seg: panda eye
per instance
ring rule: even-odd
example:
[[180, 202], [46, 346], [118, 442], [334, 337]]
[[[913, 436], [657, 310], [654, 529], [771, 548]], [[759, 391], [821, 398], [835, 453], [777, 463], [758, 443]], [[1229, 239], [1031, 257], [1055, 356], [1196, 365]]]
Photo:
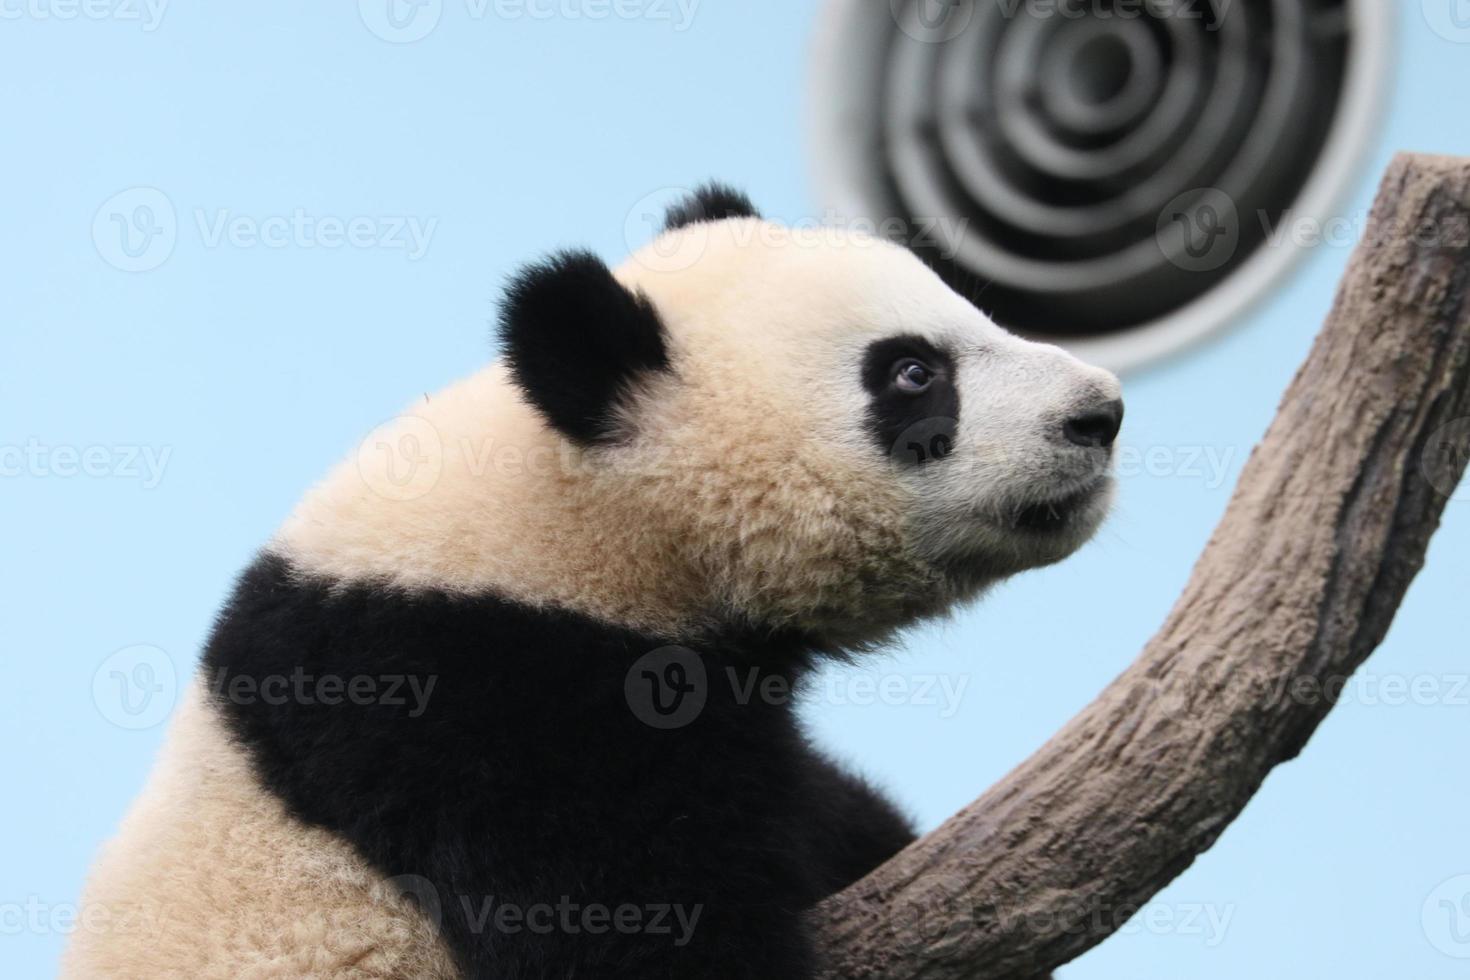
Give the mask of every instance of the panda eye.
[[927, 390], [934, 381], [934, 373], [928, 366], [914, 358], [905, 358], [895, 363], [893, 370], [893, 383], [899, 390], [909, 394], [918, 394]]

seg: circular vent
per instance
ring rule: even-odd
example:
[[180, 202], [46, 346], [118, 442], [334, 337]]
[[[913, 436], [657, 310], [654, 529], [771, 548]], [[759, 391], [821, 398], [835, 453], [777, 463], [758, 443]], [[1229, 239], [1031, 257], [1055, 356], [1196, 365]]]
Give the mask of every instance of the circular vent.
[[812, 109], [819, 190], [840, 215], [894, 229], [954, 285], [1004, 325], [1034, 337], [1057, 341], [1115, 369], [1131, 367], [1173, 351], [1236, 316], [1284, 269], [1300, 236], [1279, 232], [1300, 221], [1325, 221], [1365, 149], [1388, 68], [1389, 25], [1394, 5], [1383, 0], [831, 0], [819, 37]]

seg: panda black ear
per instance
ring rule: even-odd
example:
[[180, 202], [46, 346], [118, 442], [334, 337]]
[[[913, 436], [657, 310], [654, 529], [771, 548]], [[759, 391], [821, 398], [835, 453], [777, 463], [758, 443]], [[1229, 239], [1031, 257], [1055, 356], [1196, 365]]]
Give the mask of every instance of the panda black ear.
[[697, 223], [721, 220], [731, 218], [762, 217], [746, 194], [721, 183], [710, 181], [697, 188], [692, 194], [670, 207], [665, 216], [664, 228], [666, 232]]
[[509, 283], [500, 319], [500, 339], [513, 378], [552, 425], [578, 442], [592, 443], [615, 433], [614, 409], [617, 401], [642, 373], [669, 369], [663, 326], [649, 299], [626, 289], [599, 258], [587, 251], [566, 251], [524, 269]]

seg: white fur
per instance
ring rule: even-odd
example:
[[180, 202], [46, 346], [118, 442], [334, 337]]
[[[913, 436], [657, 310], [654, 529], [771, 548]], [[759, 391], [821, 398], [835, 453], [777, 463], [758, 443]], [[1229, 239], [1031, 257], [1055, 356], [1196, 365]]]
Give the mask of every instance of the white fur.
[[[1106, 507], [1106, 487], [1067, 533], [1043, 540], [1013, 532], [1008, 522], [1020, 506], [1063, 495], [1095, 477], [1096, 459], [1060, 440], [1060, 423], [1081, 406], [1117, 397], [1117, 379], [1050, 346], [1030, 343], [1002, 331], [905, 250], [867, 236], [827, 230], [812, 240], [770, 223], [749, 219], [690, 226], [652, 244], [617, 270], [621, 282], [650, 296], [668, 331], [674, 376], [652, 378], [623, 405], [627, 443], [581, 452], [546, 427], [497, 364], [424, 403], [374, 438], [390, 450], [412, 431], [433, 448], [420, 493], [400, 494], [387, 480], [392, 454], [358, 453], [310, 493], [278, 535], [274, 546], [305, 568], [342, 580], [383, 579], [409, 588], [434, 586], [469, 592], [492, 590], [530, 602], [555, 604], [665, 635], [704, 623], [731, 608], [854, 643], [881, 637], [920, 607], [937, 612], [999, 577], [1065, 556], [1091, 536]], [[872, 340], [914, 333], [957, 350], [962, 415], [955, 454], [936, 467], [898, 468], [871, 438], [859, 365]]]
[[[686, 227], [634, 257], [617, 272], [622, 282], [649, 295], [667, 326], [673, 372], [645, 379], [621, 408], [627, 438], [616, 445], [578, 451], [549, 429], [497, 364], [411, 408], [378, 431], [303, 500], [271, 544], [301, 568], [345, 583], [374, 579], [405, 588], [496, 593], [670, 636], [709, 624], [736, 610], [768, 624], [802, 627], [839, 644], [872, 644], [921, 614], [941, 612], [999, 577], [1062, 557], [1091, 535], [1106, 505], [1104, 486], [1068, 532], [1041, 541], [1010, 526], [1016, 507], [1062, 495], [1097, 477], [1084, 454], [1059, 438], [1060, 422], [1078, 407], [1117, 395], [1117, 381], [1051, 347], [1027, 343], [1003, 332], [901, 249], [865, 237], [832, 232], [810, 242], [765, 221], [743, 220]], [[340, 839], [297, 823], [255, 779], [242, 752], [195, 693], [181, 713], [148, 788], [99, 862], [85, 900], [143, 925], [137, 933], [78, 934], [67, 955], [64, 977], [449, 977], [454, 973], [430, 926]], [[956, 351], [962, 412], [954, 455], [931, 467], [898, 467], [871, 436], [860, 368], [869, 343], [896, 334], [919, 334]]]
[[301, 825], [255, 778], [243, 749], [231, 740], [198, 684], [177, 709], [166, 744], [143, 794], [136, 800], [117, 835], [102, 852], [84, 893], [78, 922], [60, 970], [62, 980], [133, 980], [171, 978], [195, 980], [300, 980], [304, 978], [391, 980], [404, 977], [451, 980], [459, 975], [429, 920], [344, 841], [326, 831]]

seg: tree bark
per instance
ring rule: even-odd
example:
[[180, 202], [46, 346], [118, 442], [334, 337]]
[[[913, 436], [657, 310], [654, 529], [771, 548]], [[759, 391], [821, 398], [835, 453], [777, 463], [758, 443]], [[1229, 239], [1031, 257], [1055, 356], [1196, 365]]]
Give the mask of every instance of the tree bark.
[[1341, 685], [1382, 640], [1470, 454], [1470, 160], [1404, 155], [1394, 160], [1325, 326], [1285, 395], [1275, 421], [1247, 464], [1225, 515], [1167, 620], [1133, 665], [1032, 757], [946, 823], [813, 912], [828, 955], [827, 977], [1026, 980], [1070, 961], [1103, 940], [1217, 840], [1276, 765], [1297, 755], [1332, 706]]

